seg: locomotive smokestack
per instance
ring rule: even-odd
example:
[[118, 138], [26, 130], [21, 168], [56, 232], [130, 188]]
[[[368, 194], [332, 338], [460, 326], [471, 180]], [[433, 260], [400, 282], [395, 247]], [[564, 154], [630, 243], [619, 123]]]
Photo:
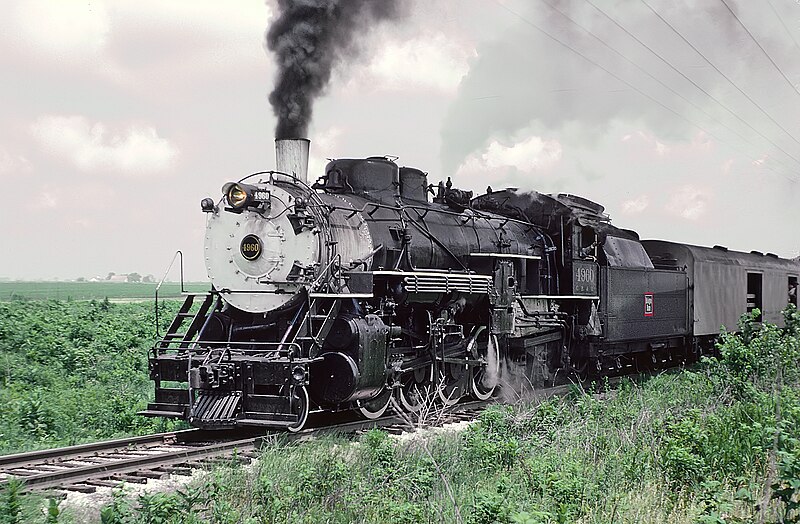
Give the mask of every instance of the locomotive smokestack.
[[308, 184], [308, 172], [309, 152], [310, 140], [303, 138], [280, 138], [275, 140], [276, 162], [276, 169], [278, 171], [292, 175], [303, 182]]

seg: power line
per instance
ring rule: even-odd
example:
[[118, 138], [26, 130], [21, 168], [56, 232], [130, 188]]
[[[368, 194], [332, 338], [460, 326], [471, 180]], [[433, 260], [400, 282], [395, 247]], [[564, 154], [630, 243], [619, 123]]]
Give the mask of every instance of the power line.
[[[620, 77], [602, 65], [590, 58], [580, 51], [552, 35], [514, 10], [496, 0], [494, 1], [499, 6], [515, 16], [525, 23], [538, 31], [551, 40], [573, 52], [619, 81], [623, 83], [644, 97], [672, 113], [676, 116], [730, 147], [735, 151], [737, 150], [720, 139], [704, 128], [699, 124], [693, 122], [676, 111], [654, 98]], [[793, 182], [797, 181], [777, 172], [776, 173]]]
[[[756, 128], [734, 111], [693, 80], [644, 42], [590, 0], [584, 0], [602, 15], [653, 55], [670, 68], [715, 102], [726, 111], [752, 130], [777, 149], [796, 162], [800, 165], [800, 160], [789, 153]], [[715, 119], [704, 110], [700, 109], [703, 113], [733, 132], [742, 139], [749, 143], [746, 139], [734, 131], [729, 127]], [[791, 169], [783, 163], [779, 162], [785, 169]]]
[[623, 83], [641, 95], [682, 119], [697, 127], [704, 132], [710, 135], [711, 133], [678, 113], [674, 110], [636, 87], [620, 77], [605, 67], [578, 50], [549, 33], [534, 23], [526, 19], [520, 14], [496, 0], [495, 1], [498, 5], [555, 42], [580, 56], [585, 60], [602, 70], [617, 80]]
[[771, 0], [767, 0], [768, 3], [773, 13], [779, 21], [787, 34], [791, 38], [794, 43], [796, 48], [800, 53], [800, 46], [794, 36], [788, 28], [785, 23], [783, 19], [779, 14], [773, 5]]
[[[637, 69], [704, 114], [716, 123], [724, 127], [730, 131], [743, 141], [755, 147], [749, 140], [733, 129], [717, 119], [702, 108], [662, 81], [607, 43], [584, 26], [556, 7], [551, 4], [548, 0], [541, 0], [552, 9], [560, 14], [572, 23], [580, 28], [599, 42], [604, 46], [619, 56]], [[587, 0], [589, 4], [642, 45], [649, 51], [677, 72], [681, 74], [677, 69], [624, 28], [599, 8]], [[776, 148], [782, 149], [766, 137], [762, 135], [763, 138], [768, 141]], [[712, 98], [714, 98], [701, 87], [696, 86]], [[779, 162], [784, 169], [790, 169], [789, 167]], [[782, 176], [782, 174], [773, 170], [773, 172]], [[733, 115], [739, 118], [736, 114], [729, 110]], [[746, 121], [742, 120], [743, 123], [749, 125]], [[683, 76], [691, 82], [690, 78]], [[787, 156], [792, 156], [784, 151]], [[754, 131], [758, 132], [756, 129], [751, 127]], [[718, 137], [713, 137], [720, 141]], [[796, 160], [800, 166], [800, 161]]]
[[720, 0], [742, 28], [759, 48], [792, 89], [800, 96], [800, 92], [797, 88], [786, 75], [765, 49], [743, 23], [736, 13], [731, 8], [725, 0]]
[[663, 17], [645, 0], [640, 1], [649, 9], [666, 25], [700, 56], [719, 74], [724, 78], [738, 91], [745, 97], [796, 143], [800, 146], [800, 142], [769, 114], [762, 107], [737, 85], [723, 72], [714, 64], [700, 51], [681, 33]]

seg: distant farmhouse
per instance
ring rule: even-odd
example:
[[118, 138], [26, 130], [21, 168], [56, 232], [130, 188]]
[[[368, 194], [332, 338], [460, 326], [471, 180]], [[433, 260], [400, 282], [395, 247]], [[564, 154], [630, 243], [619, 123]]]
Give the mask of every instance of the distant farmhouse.
[[147, 275], [143, 277], [138, 273], [118, 274], [111, 272], [105, 277], [96, 276], [88, 280], [91, 282], [101, 282], [124, 283], [138, 283], [142, 282], [147, 283], [153, 283], [155, 280], [153, 275]]

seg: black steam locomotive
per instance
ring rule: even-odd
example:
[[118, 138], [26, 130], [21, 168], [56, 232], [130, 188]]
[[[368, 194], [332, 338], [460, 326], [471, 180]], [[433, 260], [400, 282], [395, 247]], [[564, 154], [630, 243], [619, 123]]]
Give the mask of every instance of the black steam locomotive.
[[393, 396], [403, 409], [414, 413], [432, 398], [448, 406], [466, 396], [488, 400], [505, 374], [512, 373], [534, 387], [560, 382], [571, 376], [597, 376], [691, 360], [708, 348], [721, 325], [734, 326], [740, 313], [758, 307], [768, 321], [780, 323], [780, 314], [796, 289], [800, 263], [768, 254], [744, 253], [658, 241], [640, 241], [636, 233], [612, 226], [602, 207], [581, 197], [491, 190], [478, 197], [443, 183], [429, 187], [425, 172], [401, 166], [384, 157], [333, 160], [313, 186], [306, 182], [308, 140], [277, 140], [278, 169], [224, 185], [220, 202], [205, 198], [201, 207], [208, 217], [205, 257], [212, 290], [204, 295], [189, 295], [164, 337], [153, 346], [149, 367], [157, 395], [143, 415], [181, 418], [198, 427], [269, 426], [299, 431], [312, 410], [357, 410], [370, 419], [383, 415]]

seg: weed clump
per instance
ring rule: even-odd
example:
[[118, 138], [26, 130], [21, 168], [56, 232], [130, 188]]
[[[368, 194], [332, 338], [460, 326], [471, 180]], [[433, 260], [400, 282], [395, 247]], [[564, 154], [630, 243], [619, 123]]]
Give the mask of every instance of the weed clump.
[[519, 439], [524, 430], [524, 426], [515, 419], [513, 406], [492, 406], [481, 414], [477, 423], [468, 427], [464, 436], [464, 450], [465, 458], [470, 465], [488, 470], [493, 470], [499, 468], [507, 469], [513, 466], [519, 458], [521, 450]]

